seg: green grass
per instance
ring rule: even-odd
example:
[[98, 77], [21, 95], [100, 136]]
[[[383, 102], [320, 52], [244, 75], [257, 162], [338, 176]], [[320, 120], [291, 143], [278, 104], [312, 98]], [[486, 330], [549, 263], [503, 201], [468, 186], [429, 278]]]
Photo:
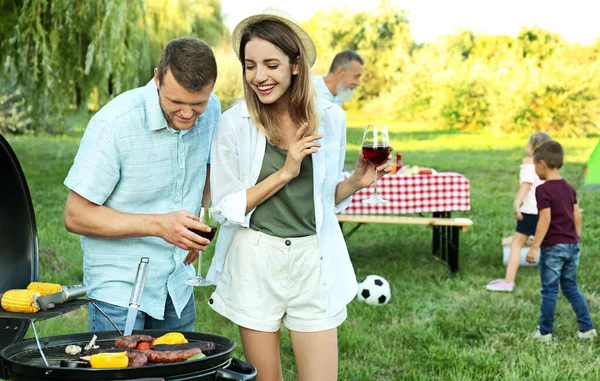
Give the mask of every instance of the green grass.
[[[461, 234], [460, 273], [452, 276], [445, 265], [431, 256], [431, 230], [421, 226], [366, 225], [347, 241], [358, 279], [370, 274], [382, 275], [391, 283], [392, 297], [390, 304], [382, 307], [372, 307], [354, 301], [349, 306], [349, 318], [339, 329], [340, 380], [596, 380], [600, 378], [599, 362], [596, 353], [597, 342], [579, 342], [575, 337], [577, 327], [574, 315], [567, 301], [561, 296], [557, 305], [555, 333], [557, 341], [550, 345], [541, 345], [529, 339], [539, 319], [540, 286], [538, 268], [524, 268], [519, 271], [516, 290], [511, 294], [494, 294], [484, 291], [487, 281], [503, 276], [501, 237], [511, 235], [514, 229], [511, 204], [518, 185], [518, 170], [527, 136], [495, 136], [485, 133], [467, 134], [415, 125], [390, 124], [392, 145], [403, 153], [404, 163], [463, 173], [471, 180], [471, 211], [453, 215], [472, 218], [474, 225], [471, 231]], [[81, 126], [76, 126], [66, 137], [8, 137], [21, 162], [32, 194], [37, 219], [41, 260], [41, 280], [68, 283], [82, 282], [82, 258], [78, 237], [65, 231], [62, 221], [67, 189], [62, 184], [76, 153]], [[600, 242], [595, 238], [600, 235], [600, 192], [580, 192], [579, 198], [584, 217], [579, 282], [595, 320], [599, 310]], [[212, 288], [196, 288], [198, 317], [195, 330], [227, 336], [241, 344], [237, 327], [204, 305]], [[561, 140], [566, 150], [566, 162], [562, 175], [577, 188], [580, 182], [583, 166], [596, 143], [596, 139], [571, 138]], [[37, 324], [43, 336], [87, 331], [87, 312], [82, 310]], [[347, 169], [353, 166], [362, 138], [362, 123], [349, 123]], [[282, 357], [285, 380], [296, 380], [293, 356], [289, 340], [284, 333], [282, 343]], [[204, 269], [208, 266], [212, 253], [211, 248], [204, 257]], [[244, 359], [240, 345], [233, 355]]]

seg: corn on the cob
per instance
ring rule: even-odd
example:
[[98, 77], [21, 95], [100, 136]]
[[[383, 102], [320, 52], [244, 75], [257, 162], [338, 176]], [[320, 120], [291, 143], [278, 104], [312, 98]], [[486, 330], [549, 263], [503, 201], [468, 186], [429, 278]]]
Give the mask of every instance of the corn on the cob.
[[3, 309], [10, 312], [33, 313], [37, 312], [40, 308], [37, 302], [37, 298], [41, 296], [36, 290], [32, 290], [12, 289], [14, 290], [9, 290], [4, 293], [1, 300], [1, 305]]
[[59, 284], [50, 283], [36, 282], [31, 282], [27, 287], [28, 290], [34, 290], [40, 293], [41, 296], [44, 296], [50, 294], [56, 293], [62, 291], [62, 286]]

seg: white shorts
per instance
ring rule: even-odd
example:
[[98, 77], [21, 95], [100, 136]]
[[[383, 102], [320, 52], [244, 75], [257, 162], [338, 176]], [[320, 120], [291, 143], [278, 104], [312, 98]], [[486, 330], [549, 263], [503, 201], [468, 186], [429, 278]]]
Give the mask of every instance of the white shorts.
[[267, 332], [277, 332], [282, 325], [291, 330], [301, 332], [316, 332], [331, 329], [340, 325], [347, 317], [346, 308], [332, 316], [328, 316], [325, 290], [321, 274], [320, 253], [316, 235], [297, 238], [281, 238], [272, 236], [246, 228], [240, 228], [233, 240], [227, 255], [217, 288], [209, 300], [209, 306], [238, 325], [249, 329]]

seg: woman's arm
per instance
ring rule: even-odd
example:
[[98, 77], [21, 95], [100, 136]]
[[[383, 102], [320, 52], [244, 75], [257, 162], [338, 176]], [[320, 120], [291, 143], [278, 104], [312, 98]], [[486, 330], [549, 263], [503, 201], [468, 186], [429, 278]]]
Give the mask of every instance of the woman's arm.
[[[359, 155], [355, 169], [352, 175], [347, 179], [337, 184], [335, 198], [335, 202], [338, 203], [363, 188], [371, 185], [374, 181], [374, 172], [372, 168], [364, 159], [362, 153], [359, 153]], [[392, 170], [390, 165], [387, 162], [377, 167], [377, 180]], [[391, 155], [387, 157], [391, 160]]]

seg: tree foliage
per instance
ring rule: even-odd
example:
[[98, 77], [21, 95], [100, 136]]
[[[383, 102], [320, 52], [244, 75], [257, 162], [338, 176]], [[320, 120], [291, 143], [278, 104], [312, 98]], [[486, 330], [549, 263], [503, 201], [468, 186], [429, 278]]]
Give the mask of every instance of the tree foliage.
[[[128, 89], [140, 86], [150, 79], [159, 54], [163, 47], [170, 39], [183, 36], [196, 36], [216, 45], [226, 31], [223, 21], [219, 0], [77, 0], [10, 0], [2, 3], [0, 35], [1, 46], [0, 57], [4, 65], [4, 83], [15, 83], [21, 93], [33, 122], [29, 129], [57, 132], [64, 130], [64, 114], [73, 107], [86, 106], [90, 101], [93, 107], [101, 106], [114, 96]], [[0, 86], [0, 94], [13, 94], [14, 86]], [[0, 129], [9, 129], [2, 123]]]
[[[600, 40], [588, 46], [567, 43], [558, 35], [538, 27], [523, 28], [517, 36], [491, 36], [463, 29], [430, 43], [416, 44], [411, 35], [407, 12], [386, 0], [382, 0], [377, 10], [355, 12], [341, 7], [319, 12], [303, 25], [317, 44], [318, 58], [313, 71], [317, 74], [326, 74], [335, 54], [346, 49], [356, 50], [365, 59], [365, 72], [353, 100], [343, 107], [366, 114], [410, 121], [426, 120], [456, 129], [467, 130], [485, 129], [504, 132], [543, 130], [556, 133], [583, 135], [600, 132]], [[0, 2], [0, 58], [4, 69], [0, 79], [0, 130], [22, 132], [43, 130], [53, 132], [63, 131], [65, 112], [75, 107], [99, 107], [121, 92], [142, 85], [149, 80], [160, 51], [171, 38], [196, 35], [215, 47], [219, 71], [215, 92], [220, 96], [224, 109], [242, 96], [241, 65], [227, 42], [228, 32], [224, 24], [220, 0], [5, 0]]]
[[320, 56], [315, 71], [325, 74], [328, 70], [332, 59], [339, 52], [345, 50], [356, 50], [365, 60], [366, 69], [361, 80], [363, 85], [359, 87], [353, 101], [355, 107], [363, 103], [376, 99], [385, 91], [389, 84], [397, 82], [409, 57], [409, 53], [414, 44], [410, 36], [406, 12], [396, 7], [388, 0], [383, 0], [378, 9], [370, 13], [364, 12], [353, 13], [345, 9], [333, 9], [328, 12], [323, 11], [318, 13], [304, 25], [307, 30], [316, 41], [318, 51]]
[[326, 74], [334, 55], [344, 49], [355, 49], [366, 61], [362, 82], [352, 102], [345, 104], [345, 108], [367, 114], [410, 121], [427, 120], [455, 129], [468, 130], [486, 129], [502, 132], [545, 130], [553, 133], [582, 135], [600, 132], [600, 39], [590, 47], [566, 43], [559, 35], [537, 27], [523, 28], [516, 37], [487, 35], [466, 30], [461, 30], [430, 43], [416, 44], [410, 36], [410, 25], [404, 11], [384, 0], [376, 11], [351, 12], [342, 8], [316, 14], [305, 26], [316, 41], [319, 57], [314, 69], [316, 73]]

